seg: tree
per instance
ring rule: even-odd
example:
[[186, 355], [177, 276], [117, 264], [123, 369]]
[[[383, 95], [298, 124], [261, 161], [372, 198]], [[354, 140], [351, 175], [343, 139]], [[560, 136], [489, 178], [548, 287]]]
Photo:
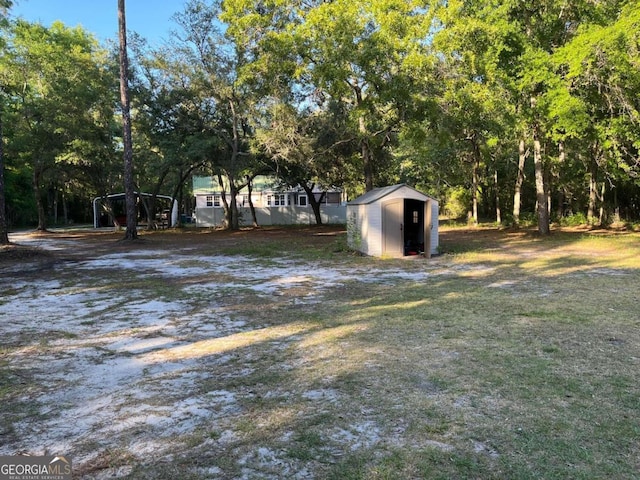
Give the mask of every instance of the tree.
[[[577, 30], [574, 38], [556, 51], [553, 58], [557, 69], [562, 75], [562, 88], [565, 95], [554, 102], [554, 117], [560, 126], [555, 133], [560, 139], [577, 138], [582, 140], [583, 163], [589, 187], [587, 216], [590, 223], [602, 222], [604, 214], [604, 193], [607, 186], [615, 188], [625, 183], [640, 184], [640, 139], [637, 134], [640, 123], [640, 74], [638, 68], [639, 57], [637, 39], [640, 34], [640, 12], [630, 4], [626, 5], [622, 2], [610, 2], [607, 14], [584, 23]], [[599, 215], [596, 210], [598, 200], [601, 206]], [[618, 209], [617, 196], [614, 201], [614, 208]]]
[[19, 20], [12, 24], [11, 46], [5, 58], [15, 85], [8, 98], [8, 104], [13, 120], [11, 127], [13, 131], [9, 147], [17, 161], [28, 167], [31, 173], [33, 190], [38, 214], [38, 229], [46, 230], [47, 220], [45, 204], [47, 187], [59, 176], [61, 159], [83, 135], [87, 130], [86, 126], [94, 124], [97, 109], [103, 109], [105, 102], [104, 90], [106, 72], [104, 51], [100, 49], [95, 39], [81, 28], [67, 28], [57, 21], [49, 28]]
[[[501, 222], [501, 189], [504, 184], [501, 174], [508, 171], [505, 145], [512, 140], [510, 133], [513, 129], [515, 114], [510, 86], [499, 70], [501, 63], [513, 57], [515, 48], [509, 41], [511, 27], [506, 19], [498, 15], [487, 21], [482, 3], [453, 1], [434, 6], [434, 15], [439, 26], [433, 38], [433, 49], [438, 52], [439, 81], [442, 85], [440, 94], [436, 95], [437, 111], [427, 128], [434, 131], [435, 142], [433, 148], [443, 149], [443, 158], [449, 157], [448, 162], [441, 162], [445, 170], [446, 181], [453, 184], [449, 191], [458, 196], [458, 186], [461, 181], [470, 193], [470, 219], [477, 225], [483, 204], [494, 203], [496, 221]], [[452, 162], [458, 166], [454, 172], [451, 166]], [[488, 196], [492, 190], [494, 197], [490, 200]], [[458, 172], [463, 172], [462, 178], [458, 178]], [[488, 206], [483, 213], [488, 214]]]
[[129, 97], [128, 74], [129, 68], [128, 63], [125, 0], [118, 0], [119, 40], [120, 84], [120, 94], [123, 124], [124, 185], [125, 189], [126, 215], [126, 225], [125, 240], [135, 240], [137, 237], [137, 219], [135, 189], [133, 173], [133, 150], [131, 129], [130, 101]]
[[210, 137], [208, 155], [213, 173], [220, 179], [226, 178], [225, 186], [229, 189], [229, 197], [224, 190], [222, 198], [227, 228], [238, 229], [240, 225], [237, 202], [237, 195], [246, 176], [252, 174], [248, 170], [254, 164], [250, 148], [253, 131], [251, 119], [254, 110], [255, 94], [248, 81], [242, 74], [246, 61], [245, 51], [242, 45], [235, 44], [226, 37], [217, 19], [221, 7], [220, 2], [206, 3], [200, 0], [191, 0], [176, 19], [182, 30], [178, 64], [187, 77], [186, 81], [198, 102], [203, 128]]
[[424, 67], [425, 45], [424, 39], [429, 30], [428, 16], [420, 2], [394, 0], [357, 2], [342, 0], [331, 2], [301, 1], [279, 2], [258, 2], [250, 0], [236, 0], [224, 3], [223, 19], [229, 23], [229, 34], [251, 54], [246, 73], [259, 78], [261, 85], [270, 84], [280, 92], [286, 87], [293, 98], [298, 97], [300, 104], [316, 100], [319, 108], [325, 108], [328, 101], [342, 104], [349, 113], [349, 127], [359, 146], [361, 175], [367, 191], [385, 181], [383, 174], [390, 151], [404, 118], [415, 105], [412, 89], [417, 72]]
[[316, 224], [323, 224], [320, 209], [324, 193], [316, 198], [317, 188], [324, 190], [337, 185], [343, 185], [345, 181], [345, 164], [344, 159], [352, 155], [357, 144], [357, 140], [345, 134], [344, 127], [345, 119], [337, 105], [327, 111], [309, 109], [301, 111], [294, 106], [283, 101], [273, 103], [265, 117], [265, 124], [256, 132], [256, 142], [274, 164], [274, 169], [278, 176], [287, 186], [304, 190], [314, 213]]
[[[533, 154], [535, 170], [538, 228], [541, 233], [548, 233], [551, 208], [549, 202], [552, 198], [550, 180], [554, 177], [557, 189], [562, 188], [564, 181], [561, 176], [568, 172], [572, 161], [567, 159], [569, 140], [576, 138], [574, 156], [590, 156], [589, 164], [597, 161], [594, 156], [601, 150], [594, 141], [591, 128], [594, 118], [590, 113], [586, 103], [571, 94], [572, 85], [564, 80], [566, 69], [562, 67], [558, 68], [557, 54], [574, 41], [582, 28], [588, 25], [606, 23], [617, 16], [624, 1], [613, 0], [597, 2], [579, 0], [568, 4], [542, 1], [523, 10], [521, 4], [507, 3], [510, 21], [517, 26], [523, 47], [519, 65], [513, 73], [518, 79], [516, 86], [527, 129], [533, 140]], [[588, 167], [590, 182], [592, 211], [594, 200], [594, 186], [593, 167]], [[561, 204], [556, 210], [563, 209]]]
[[133, 108], [136, 112], [134, 153], [136, 160], [137, 188], [141, 191], [149, 192], [152, 196], [139, 199], [149, 218], [147, 229], [157, 228], [153, 218], [156, 213], [156, 197], [164, 191], [176, 199], [186, 178], [195, 168], [199, 168], [203, 162], [203, 155], [192, 147], [198, 142], [201, 131], [199, 119], [193, 113], [198, 103], [189, 90], [182, 84], [181, 70], [173, 66], [168, 58], [170, 53], [163, 49], [153, 50], [148, 49], [145, 42], [136, 38], [131, 50], [135, 59], [130, 65]]
[[[514, 220], [518, 222], [525, 160], [530, 149], [533, 153], [538, 226], [541, 233], [548, 233], [550, 220], [548, 202], [553, 198], [551, 188], [562, 190], [565, 184], [563, 177], [568, 166], [577, 164], [569, 159], [570, 153], [566, 147], [577, 147], [576, 156], [589, 156], [588, 149], [583, 149], [579, 143], [569, 141], [582, 137], [582, 146], [590, 143], [588, 102], [570, 93], [577, 86], [566, 80], [567, 65], [558, 63], [558, 53], [573, 40], [587, 24], [603, 25], [618, 17], [621, 8], [626, 2], [615, 0], [596, 2], [578, 0], [567, 4], [543, 0], [525, 5], [517, 0], [455, 1], [435, 2], [435, 14], [439, 22], [435, 41], [444, 46], [443, 51], [451, 51], [453, 60], [459, 62], [454, 73], [474, 72], [473, 81], [486, 82], [496, 95], [504, 95], [515, 108], [516, 114], [510, 122], [506, 137], [513, 139], [513, 151], [519, 151], [518, 168], [516, 172], [513, 210]], [[626, 28], [633, 30], [634, 22], [630, 21]], [[584, 39], [576, 41], [576, 46], [585, 44]]]
[[[0, 71], [0, 245], [5, 245], [9, 243], [8, 232], [8, 225], [6, 215], [5, 188], [4, 171], [4, 147], [3, 124], [3, 120], [5, 96], [4, 67], [1, 62], [4, 56], [4, 52], [7, 47], [3, 36], [0, 36]], [[6, 14], [12, 3], [10, 0], [0, 0], [0, 32], [7, 27]]]
[[4, 171], [4, 150], [3, 127], [3, 123], [2, 119], [3, 111], [2, 107], [3, 102], [0, 99], [0, 245], [5, 245], [9, 243], [8, 232], [8, 226], [6, 216], [5, 190]]
[[[48, 28], [21, 21], [11, 22], [0, 46], [0, 131], [4, 136], [0, 149], [0, 170], [9, 180], [0, 179], [0, 201], [30, 175], [41, 228], [46, 228], [47, 215], [57, 217], [57, 201], [73, 190], [106, 195], [123, 175], [114, 155], [124, 145], [123, 159], [134, 189], [179, 191], [188, 173], [204, 164], [212, 175], [224, 177], [226, 226], [239, 227], [236, 193], [271, 161], [286, 183], [305, 188], [314, 207], [313, 187], [347, 186], [353, 193], [391, 182], [407, 182], [440, 197], [466, 187], [473, 218], [499, 211], [513, 198], [514, 221], [518, 222], [521, 211], [535, 211], [540, 231], [546, 234], [553, 212], [585, 211], [593, 222], [603, 220], [609, 206], [636, 214], [640, 183], [639, 99], [638, 10], [627, 0], [556, 2], [545, 0], [525, 5], [519, 0], [434, 0], [428, 4], [411, 0], [320, 1], [312, 0], [192, 0], [176, 19], [182, 29], [162, 51], [137, 50], [135, 36], [127, 39], [123, 1], [118, 4], [123, 29], [121, 82], [130, 96], [128, 107], [121, 94], [122, 142], [113, 127], [117, 60], [107, 69], [104, 52], [87, 32], [55, 24]], [[5, 241], [6, 224], [19, 200], [14, 193], [0, 213], [0, 242]], [[134, 157], [137, 183], [132, 182]], [[127, 220], [138, 218], [134, 209]]]

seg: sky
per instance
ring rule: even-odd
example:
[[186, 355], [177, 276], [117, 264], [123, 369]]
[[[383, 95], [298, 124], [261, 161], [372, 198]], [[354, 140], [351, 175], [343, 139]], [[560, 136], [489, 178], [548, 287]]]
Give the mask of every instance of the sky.
[[[58, 20], [71, 27], [80, 25], [86, 30], [92, 33], [101, 41], [109, 39], [117, 39], [118, 25], [117, 0], [14, 0], [14, 5], [10, 12], [13, 17], [21, 17], [30, 22], [38, 22], [49, 27], [54, 21]], [[176, 30], [176, 25], [171, 19], [174, 13], [182, 10], [188, 0], [126, 0], [127, 31], [134, 31], [147, 39], [152, 46], [157, 46], [170, 38], [172, 30]]]

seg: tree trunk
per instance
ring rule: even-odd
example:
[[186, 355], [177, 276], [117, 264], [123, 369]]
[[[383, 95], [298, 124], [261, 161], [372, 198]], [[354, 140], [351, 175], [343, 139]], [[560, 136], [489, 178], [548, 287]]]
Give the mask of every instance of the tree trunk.
[[222, 175], [218, 174], [218, 179], [222, 192], [221, 197], [222, 197], [225, 214], [225, 223], [224, 228], [232, 230], [238, 230], [240, 227], [239, 217], [237, 203], [238, 188], [235, 179], [228, 170], [225, 174], [229, 183], [229, 199], [227, 199], [222, 177]]
[[[369, 133], [367, 129], [365, 117], [361, 114], [358, 119], [359, 123], [360, 143], [365, 181], [365, 191], [371, 191], [374, 187], [374, 171], [372, 155], [369, 140]], [[356, 105], [359, 106], [363, 103], [363, 94], [361, 86], [352, 86], [356, 99]]]
[[231, 216], [230, 221], [230, 228], [233, 230], [240, 230], [240, 224], [239, 213], [237, 205], [237, 201], [238, 189], [236, 185], [235, 180], [230, 178], [230, 197], [231, 195], [230, 204], [230, 212]]
[[315, 184], [310, 187], [304, 183], [302, 186], [306, 193], [310, 204], [314, 213], [315, 219], [317, 225], [322, 225], [322, 218], [320, 208], [322, 202], [326, 193], [324, 192], [321, 194], [320, 199], [316, 199], [315, 195], [313, 191]]
[[239, 189], [236, 177], [239, 173], [239, 169], [238, 162], [241, 155], [241, 135], [240, 133], [242, 121], [236, 109], [237, 101], [234, 95], [228, 101], [232, 117], [232, 139], [228, 142], [231, 149], [231, 154], [229, 166], [224, 172], [228, 179], [230, 192], [230, 201], [227, 212], [227, 228], [234, 230], [238, 230], [240, 226], [237, 203], [237, 196]]
[[[2, 108], [3, 104], [0, 102], [0, 245], [5, 245], [9, 244], [8, 231], [8, 224], [6, 214], [5, 192], [4, 171], [4, 150], [2, 114], [3, 113]], [[4, 99], [0, 99], [1, 102]]]
[[225, 174], [229, 183], [229, 200], [227, 197], [222, 176], [221, 174], [218, 174], [218, 182], [221, 189], [221, 197], [223, 205], [225, 219], [223, 227], [226, 229], [234, 230], [238, 230], [240, 227], [239, 217], [237, 205], [237, 200], [238, 188], [234, 177], [233, 177], [228, 170]]
[[130, 102], [128, 84], [128, 64], [126, 28], [125, 0], [118, 0], [119, 40], [120, 76], [120, 94], [123, 123], [124, 173], [125, 200], [126, 210], [126, 225], [125, 240], [135, 240], [137, 237], [137, 224], [136, 203], [133, 172], [133, 152], [131, 128]]
[[598, 167], [595, 158], [592, 158], [589, 165], [589, 198], [587, 216], [587, 220], [590, 225], [593, 225], [595, 222], [595, 216], [597, 197], [597, 173]]
[[177, 220], [175, 225], [172, 226], [176, 227], [182, 227], [183, 225], [182, 219], [184, 214], [186, 214], [186, 209], [184, 205], [184, 192], [183, 185], [184, 187], [183, 174], [181, 170], [179, 176], [180, 179], [172, 196], [171, 210], [172, 212], [174, 206], [173, 201], [177, 201]]
[[[146, 230], [152, 230], [158, 227], [155, 216], [156, 204], [156, 198], [152, 196], [153, 197], [146, 197], [142, 195], [139, 195], [139, 205], [141, 205], [147, 220], [147, 226]], [[144, 218], [142, 214], [141, 213], [141, 218]]]
[[549, 212], [547, 198], [547, 193], [545, 188], [543, 163], [538, 129], [536, 125], [534, 128], [534, 160], [535, 174], [536, 192], [537, 206], [538, 228], [539, 233], [546, 235], [550, 233]]
[[253, 183], [253, 179], [248, 176], [247, 177], [248, 200], [252, 219], [252, 223], [254, 228], [258, 228], [259, 224], [257, 218], [255, 207], [252, 200]]
[[551, 194], [552, 186], [551, 175], [548, 169], [543, 169], [544, 181], [546, 196], [547, 202], [547, 206], [549, 221], [551, 221], [552, 201]]
[[[160, 173], [158, 179], [155, 183], [151, 195], [146, 202], [143, 203], [147, 212], [147, 216], [148, 218], [146, 230], [150, 231], [157, 227], [155, 220], [155, 216], [156, 208], [158, 203], [157, 199], [165, 179], [169, 172], [169, 168], [165, 167]], [[167, 227], [171, 227], [171, 215], [169, 215]], [[162, 224], [162, 208], [160, 214], [160, 219]], [[170, 211], [173, 207], [173, 204], [170, 205]], [[145, 197], [141, 197], [141, 199]]]
[[520, 222], [521, 194], [522, 185], [524, 180], [524, 170], [526, 157], [525, 144], [524, 138], [519, 141], [519, 152], [518, 169], [514, 191], [513, 218], [515, 225], [518, 226]]
[[479, 181], [480, 159], [480, 150], [474, 135], [471, 140], [472, 144], [473, 152], [473, 156], [472, 163], [473, 161], [472, 172], [472, 213], [474, 225], [477, 226], [478, 224], [478, 207]]
[[42, 190], [40, 186], [41, 178], [41, 174], [40, 170], [37, 165], [37, 162], [35, 162], [33, 176], [32, 178], [38, 218], [38, 222], [37, 231], [46, 231], [47, 227], [46, 222], [46, 213], [45, 208], [42, 197]]
[[562, 218], [564, 213], [564, 208], [565, 192], [564, 187], [561, 187], [561, 182], [560, 173], [564, 167], [566, 159], [566, 155], [564, 147], [564, 142], [560, 141], [558, 145], [559, 153], [558, 169], [555, 172], [554, 177], [558, 186], [556, 196], [556, 215], [558, 219]]
[[599, 218], [599, 225], [603, 225], [605, 221], [604, 199], [606, 191], [606, 182], [602, 182], [601, 190], [599, 198], [600, 203]]
[[58, 226], [58, 214], [59, 206], [58, 201], [59, 197], [57, 188], [52, 186], [50, 192], [50, 198], [52, 207], [51, 208], [51, 212], [54, 226]]
[[115, 231], [117, 231], [120, 229], [120, 225], [118, 224], [116, 216], [113, 207], [110, 200], [105, 193], [102, 197], [102, 206], [108, 217], [107, 225], [109, 223], [113, 223]]
[[[202, 166], [201, 162], [200, 164], [191, 165], [186, 172], [180, 172], [179, 180], [174, 189], [172, 197], [175, 200], [179, 195], [181, 199], [178, 203], [178, 221], [176, 226], [182, 224], [180, 212], [180, 208], [182, 207], [183, 185], [187, 178], [191, 175], [192, 171]], [[173, 210], [173, 203], [171, 207]], [[186, 210], [184, 213], [187, 214]]]
[[223, 228], [228, 229], [230, 228], [230, 224], [231, 216], [229, 204], [226, 195], [226, 193], [222, 176], [219, 172], [217, 176], [218, 178], [218, 183], [220, 187], [221, 191], [221, 198], [223, 206], [224, 217]]
[[363, 164], [363, 168], [365, 180], [365, 189], [367, 192], [373, 190], [374, 186], [374, 178], [372, 156], [368, 138], [366, 138], [367, 132], [364, 117], [361, 116], [359, 120], [360, 127], [359, 128], [362, 136], [361, 143], [361, 153]]
[[64, 190], [61, 193], [62, 202], [63, 216], [63, 221], [64, 225], [69, 225], [70, 223], [69, 215], [68, 206], [67, 196]]
[[499, 226], [502, 223], [501, 218], [500, 193], [499, 191], [498, 176], [498, 172], [496, 168], [494, 171], [494, 181], [495, 195], [496, 217], [496, 222]]

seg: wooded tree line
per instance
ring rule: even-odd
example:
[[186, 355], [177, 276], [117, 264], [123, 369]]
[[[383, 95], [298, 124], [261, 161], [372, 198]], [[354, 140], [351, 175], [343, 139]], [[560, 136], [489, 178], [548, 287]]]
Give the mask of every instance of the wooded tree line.
[[[640, 212], [640, 12], [635, 1], [623, 0], [446, 0], [332, 0], [190, 0], [175, 17], [175, 33], [165, 45], [151, 48], [135, 34], [129, 37], [132, 130], [136, 189], [158, 194], [187, 195], [183, 188], [194, 171], [228, 179], [229, 190], [223, 198], [229, 228], [238, 228], [237, 192], [259, 174], [276, 173], [288, 185], [344, 187], [351, 197], [378, 186], [406, 182], [438, 198], [448, 214], [517, 224], [533, 219], [542, 233], [548, 232], [550, 221], [571, 218], [596, 223], [638, 219]], [[89, 32], [57, 23], [48, 27], [5, 16], [0, 47], [0, 108], [5, 209], [12, 225], [37, 216], [39, 228], [45, 228], [47, 220], [67, 220], [74, 201], [88, 211], [90, 198], [122, 190], [122, 120], [118, 97], [118, 53], [115, 45], [100, 45]], [[5, 12], [11, 2], [0, 0]]]

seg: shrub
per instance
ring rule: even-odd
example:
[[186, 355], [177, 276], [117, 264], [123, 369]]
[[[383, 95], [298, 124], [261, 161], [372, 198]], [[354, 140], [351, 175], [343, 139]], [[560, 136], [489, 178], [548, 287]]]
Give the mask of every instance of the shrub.
[[568, 227], [576, 226], [585, 225], [589, 223], [586, 215], [582, 212], [578, 212], [567, 216], [561, 217], [559, 220], [560, 225]]
[[460, 219], [466, 217], [471, 199], [470, 196], [470, 192], [462, 186], [457, 186], [449, 189], [446, 194], [446, 199], [444, 207], [444, 214], [452, 219]]

